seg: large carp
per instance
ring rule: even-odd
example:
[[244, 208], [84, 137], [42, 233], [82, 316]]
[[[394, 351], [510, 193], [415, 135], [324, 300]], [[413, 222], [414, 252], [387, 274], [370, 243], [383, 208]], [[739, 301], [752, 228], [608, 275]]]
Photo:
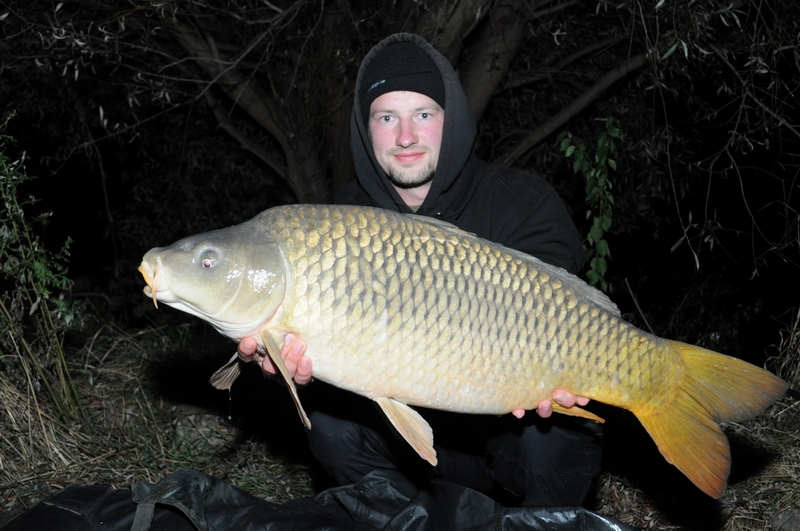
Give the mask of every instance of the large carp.
[[[632, 411], [653, 438], [662, 454], [706, 493], [717, 498], [724, 490], [730, 466], [729, 444], [718, 423], [747, 419], [760, 413], [787, 389], [787, 384], [769, 372], [735, 358], [649, 334], [622, 320], [616, 306], [601, 292], [563, 270], [435, 220], [366, 207], [297, 205], [272, 208], [239, 225], [185, 238], [168, 247], [149, 250], [139, 268], [147, 284], [143, 292], [154, 300], [200, 317], [234, 340], [253, 336], [287, 377], [279, 352], [288, 332], [305, 340], [314, 377], [375, 400], [399, 432], [424, 459], [436, 464], [431, 427], [409, 404], [459, 412], [497, 414], [535, 407], [557, 388]], [[234, 359], [213, 379], [218, 386], [228, 386], [238, 373], [238, 360]], [[602, 420], [577, 406], [567, 409], [554, 404], [556, 412]], [[310, 427], [290, 378], [286, 380], [305, 425]]]

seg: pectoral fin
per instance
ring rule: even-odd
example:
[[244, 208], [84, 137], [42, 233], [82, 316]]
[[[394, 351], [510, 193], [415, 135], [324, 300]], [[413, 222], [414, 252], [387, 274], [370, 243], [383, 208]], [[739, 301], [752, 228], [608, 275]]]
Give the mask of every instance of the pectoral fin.
[[437, 465], [436, 452], [433, 447], [433, 435], [431, 427], [419, 413], [407, 405], [394, 399], [386, 397], [379, 397], [374, 399], [381, 408], [391, 423], [400, 434], [418, 453], [424, 459], [432, 465]]
[[223, 366], [214, 373], [212, 375], [209, 380], [212, 386], [213, 386], [217, 389], [223, 390], [230, 389], [235, 380], [237, 379], [241, 372], [241, 361], [236, 352], [231, 359]]
[[301, 404], [294, 381], [290, 378], [283, 359], [280, 354], [281, 349], [278, 345], [276, 338], [268, 331], [264, 331], [261, 335], [264, 342], [265, 348], [270, 358], [280, 373], [289, 389], [292, 398], [296, 406], [302, 422], [307, 429], [311, 429], [311, 424]]
[[587, 419], [599, 422], [604, 423], [604, 419], [588, 411], [576, 406], [569, 407], [569, 408], [563, 406], [552, 400], [552, 408], [553, 412]]

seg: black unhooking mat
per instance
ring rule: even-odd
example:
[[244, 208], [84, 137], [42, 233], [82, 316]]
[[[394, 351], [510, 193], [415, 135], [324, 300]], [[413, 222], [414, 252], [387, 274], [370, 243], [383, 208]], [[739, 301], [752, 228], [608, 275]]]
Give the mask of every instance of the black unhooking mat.
[[181, 470], [154, 484], [135, 482], [129, 490], [115, 490], [109, 486], [71, 485], [34, 506], [2, 527], [2, 531], [211, 531], [235, 530], [326, 531], [401, 531], [477, 530], [631, 531], [630, 526], [581, 508], [548, 509], [536, 508], [503, 508], [488, 497], [473, 490], [452, 483], [436, 480], [425, 490], [403, 489], [403, 481], [392, 481], [391, 475], [384, 472], [371, 473], [356, 484], [328, 489], [314, 497], [295, 500], [285, 504], [274, 504], [250, 495], [217, 478], [192, 470]]

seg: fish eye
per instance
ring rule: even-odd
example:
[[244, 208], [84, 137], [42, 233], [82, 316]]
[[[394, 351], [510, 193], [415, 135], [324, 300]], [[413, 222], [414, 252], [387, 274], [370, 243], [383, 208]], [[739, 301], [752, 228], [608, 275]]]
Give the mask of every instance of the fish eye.
[[217, 259], [216, 253], [212, 252], [205, 252], [200, 258], [200, 263], [204, 269], [208, 269], [212, 268], [216, 265]]

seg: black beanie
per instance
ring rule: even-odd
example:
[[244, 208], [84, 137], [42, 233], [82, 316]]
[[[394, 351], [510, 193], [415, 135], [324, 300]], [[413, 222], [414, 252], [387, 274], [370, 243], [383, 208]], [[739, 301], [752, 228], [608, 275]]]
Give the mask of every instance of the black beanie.
[[411, 91], [428, 96], [444, 109], [445, 105], [445, 89], [441, 74], [437, 66], [429, 54], [412, 42], [402, 41], [388, 45], [378, 52], [370, 61], [363, 74], [361, 85], [360, 101], [363, 120], [368, 123], [370, 106], [375, 99], [386, 93], [394, 91]]

